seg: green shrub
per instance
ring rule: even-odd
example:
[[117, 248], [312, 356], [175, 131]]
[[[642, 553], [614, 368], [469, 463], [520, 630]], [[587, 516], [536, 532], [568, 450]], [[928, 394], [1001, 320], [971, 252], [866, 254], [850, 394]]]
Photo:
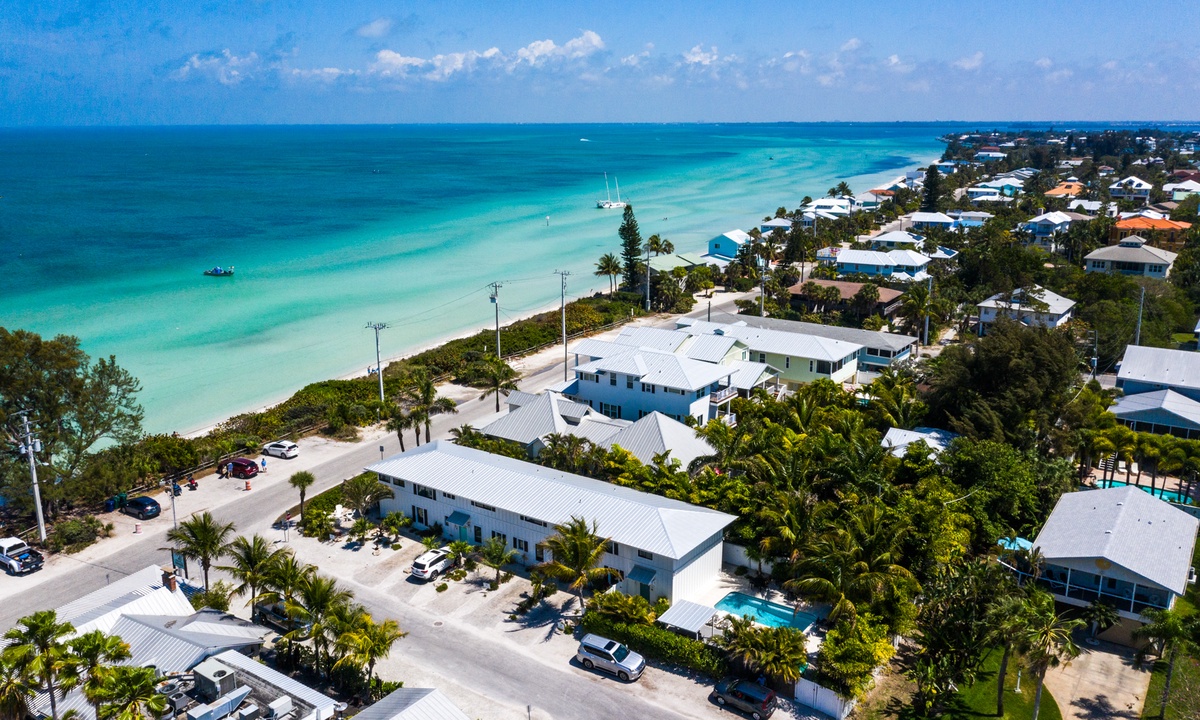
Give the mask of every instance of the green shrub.
[[868, 614], [861, 615], [853, 627], [844, 621], [828, 632], [818, 652], [813, 680], [848, 697], [861, 698], [872, 685], [874, 670], [888, 661], [894, 653], [894, 648], [887, 638], [887, 627], [876, 618]]
[[622, 623], [592, 612], [586, 612], [580, 623], [580, 628], [586, 632], [598, 634], [623, 643], [647, 658], [677, 665], [717, 678], [722, 677], [727, 671], [727, 663], [721, 652], [701, 641], [687, 638], [654, 625], [633, 625]]
[[439, 584], [435, 588], [436, 592], [440, 593], [445, 592], [448, 588], [448, 584], [444, 582]]
[[108, 537], [112, 532], [114, 526], [110, 523], [104, 523], [92, 515], [88, 515], [81, 518], [66, 520], [55, 524], [48, 540], [48, 548], [55, 552], [75, 553], [91, 545], [100, 537]]

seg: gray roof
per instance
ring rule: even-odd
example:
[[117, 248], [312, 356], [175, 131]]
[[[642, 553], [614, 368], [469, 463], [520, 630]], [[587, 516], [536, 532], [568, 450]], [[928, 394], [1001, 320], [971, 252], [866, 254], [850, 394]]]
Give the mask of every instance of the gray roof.
[[584, 417], [597, 413], [585, 404], [575, 402], [554, 393], [544, 393], [533, 397], [516, 409], [481, 428], [481, 432], [489, 436], [509, 440], [526, 445], [549, 434], [570, 432], [571, 426], [578, 423]]
[[1199, 520], [1133, 485], [1106, 489], [1081, 491], [1065, 494], [1060, 499], [1034, 542], [1047, 561], [1102, 558], [1130, 572], [1181, 595], [1185, 592]]
[[[916, 344], [917, 338], [912, 336], [883, 332], [766, 317], [734, 315], [723, 313], [713, 313], [713, 323], [734, 324], [741, 323], [749, 326], [822, 337], [856, 344], [873, 348], [884, 348], [895, 351], [901, 350]], [[681, 318], [680, 323], [691, 322], [691, 318]]]
[[1131, 345], [1127, 347], [1118, 375], [1119, 381], [1131, 380], [1159, 384], [1164, 386], [1200, 389], [1200, 353], [1194, 352]]
[[241, 675], [248, 675], [258, 679], [278, 690], [313, 707], [318, 719], [329, 718], [333, 716], [337, 701], [263, 664], [236, 651], [230, 650], [216, 655], [213, 659], [233, 668]]
[[754, 327], [744, 324], [722, 324], [686, 318], [681, 318], [678, 324], [683, 331], [693, 334], [721, 334], [737, 338], [755, 352], [772, 353], [795, 357], [829, 361], [838, 361], [856, 353], [863, 346], [857, 343], [806, 333], [786, 332], [770, 328]]
[[1142, 413], [1160, 411], [1176, 417], [1183, 421], [1172, 426], [1200, 429], [1200, 403], [1194, 400], [1169, 389], [1160, 390], [1125, 396], [1117, 399], [1110, 411], [1119, 418], [1129, 420], [1141, 420], [1138, 415]]
[[[1028, 311], [1043, 312], [1053, 315], [1060, 315], [1068, 311], [1075, 305], [1075, 301], [1071, 300], [1039, 286], [1036, 286], [1030, 290], [1018, 289], [1009, 294], [997, 293], [977, 305], [982, 308], [993, 308], [999, 310], [1011, 310], [1020, 309]], [[1024, 304], [1027, 292], [1032, 301], [1039, 301], [1047, 306], [1045, 310], [1033, 310], [1033, 302], [1028, 305]]]
[[[1085, 260], [1100, 260], [1122, 262], [1171, 264], [1177, 259], [1177, 254], [1152, 246], [1141, 244], [1145, 242], [1141, 237], [1134, 236], [1123, 240], [1119, 244], [1103, 247], [1093, 251], [1085, 256]], [[1136, 244], [1130, 241], [1135, 239], [1141, 242]]]
[[153, 665], [160, 673], [183, 672], [210, 655], [227, 650], [260, 645], [271, 630], [218, 611], [203, 610], [190, 617], [123, 615], [110, 632], [130, 644], [133, 661], [140, 665]]
[[881, 442], [881, 446], [890, 449], [891, 454], [897, 457], [903, 457], [909, 445], [918, 441], [923, 441], [932, 450], [935, 455], [945, 450], [954, 439], [958, 437], [957, 433], [935, 428], [918, 427], [912, 430], [897, 428], [889, 428]]
[[434, 688], [408, 688], [402, 687], [353, 716], [359, 720], [469, 720], [468, 716], [456, 707], [445, 694]]
[[685, 468], [697, 457], [713, 454], [714, 450], [708, 442], [698, 436], [693, 428], [655, 411], [641, 418], [632, 424], [620, 430], [599, 444], [607, 448], [618, 446], [628, 451], [645, 464], [650, 464], [655, 456], [667, 451], [671, 453], [671, 458], [678, 460]]
[[732, 367], [694, 360], [686, 357], [647, 348], [626, 348], [624, 353], [609, 356], [574, 367], [575, 373], [606, 373], [613, 372], [638, 377], [644, 383], [690, 391], [702, 389], [730, 376], [736, 371]]
[[658, 619], [660, 623], [692, 632], [697, 633], [718, 614], [716, 608], [685, 600], [678, 600], [669, 607]]
[[517, 390], [509, 392], [505, 399], [506, 404], [513, 410], [537, 399], [538, 394]]
[[504, 457], [438, 440], [370, 465], [365, 469], [391, 477], [418, 481], [423, 485], [505, 510], [555, 524], [567, 523], [573, 516], [582, 516], [597, 523], [599, 532], [619, 543], [676, 559], [681, 558], [733, 522], [735, 517], [721, 512]]

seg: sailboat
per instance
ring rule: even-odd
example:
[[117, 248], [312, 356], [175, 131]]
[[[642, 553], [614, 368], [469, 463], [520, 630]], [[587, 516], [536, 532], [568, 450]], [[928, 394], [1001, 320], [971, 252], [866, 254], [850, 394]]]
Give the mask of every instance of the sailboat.
[[619, 187], [619, 181], [616, 181], [617, 198], [616, 202], [612, 200], [607, 178], [607, 173], [605, 173], [606, 193], [606, 200], [597, 201], [597, 207], [601, 209], [622, 209], [626, 207], [627, 203], [621, 201]]

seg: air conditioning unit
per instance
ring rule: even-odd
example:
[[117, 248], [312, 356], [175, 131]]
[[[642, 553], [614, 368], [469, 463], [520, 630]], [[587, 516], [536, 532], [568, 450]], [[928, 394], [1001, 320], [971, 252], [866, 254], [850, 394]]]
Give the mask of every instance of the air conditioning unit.
[[290, 714], [293, 710], [293, 704], [290, 696], [283, 696], [273, 701], [268, 705], [267, 710], [264, 716], [268, 720], [278, 720]]
[[193, 673], [196, 693], [204, 701], [211, 702], [234, 691], [236, 684], [236, 674], [231, 668], [215, 660], [208, 659], [193, 668]]
[[260, 707], [256, 704], [248, 704], [237, 711], [237, 720], [257, 720], [260, 716], [261, 712]]
[[185, 693], [180, 691], [176, 691], [168, 696], [168, 705], [173, 714], [177, 715], [185, 711], [190, 702], [190, 698]]

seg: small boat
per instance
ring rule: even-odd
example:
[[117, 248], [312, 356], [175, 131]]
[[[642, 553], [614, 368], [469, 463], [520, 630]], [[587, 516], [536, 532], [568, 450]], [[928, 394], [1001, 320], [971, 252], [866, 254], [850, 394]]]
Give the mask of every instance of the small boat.
[[624, 209], [628, 204], [620, 200], [619, 181], [616, 181], [617, 197], [616, 201], [612, 200], [607, 179], [607, 175], [605, 172], [606, 194], [606, 200], [597, 201], [597, 208], [604, 209]]
[[232, 277], [234, 274], [234, 266], [230, 266], [226, 268], [218, 266], [211, 269], [206, 270], [202, 273], [206, 276], [219, 277]]

